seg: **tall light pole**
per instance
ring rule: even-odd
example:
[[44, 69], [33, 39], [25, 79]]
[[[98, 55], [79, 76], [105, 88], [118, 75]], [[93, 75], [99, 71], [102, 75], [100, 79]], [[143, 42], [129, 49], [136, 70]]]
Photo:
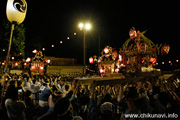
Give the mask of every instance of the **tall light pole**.
[[6, 58], [6, 63], [4, 71], [7, 72], [8, 65], [9, 61], [9, 57], [10, 53], [12, 40], [13, 32], [15, 24], [20, 24], [24, 21], [26, 14], [27, 8], [27, 4], [25, 0], [8, 0], [7, 3], [6, 9], [6, 13], [8, 20], [12, 23], [11, 32], [10, 36], [9, 45]]
[[[9, 0], [7, 1], [6, 12], [7, 18], [12, 24], [10, 37], [8, 50], [6, 58], [6, 62], [4, 72], [8, 72], [7, 67], [8, 69], [9, 58], [11, 47], [13, 32], [15, 24], [19, 24], [23, 22], [25, 18], [27, 9], [27, 4], [25, 0]], [[4, 87], [3, 88], [1, 94], [2, 97], [4, 93]], [[6, 86], [5, 85], [5, 77], [3, 76], [4, 77], [3, 86]], [[2, 105], [2, 98], [1, 101], [0, 105]]]
[[79, 26], [80, 30], [84, 31], [83, 32], [83, 65], [86, 66], [86, 31], [91, 29], [91, 25], [89, 23], [83, 24], [85, 23], [80, 23]]

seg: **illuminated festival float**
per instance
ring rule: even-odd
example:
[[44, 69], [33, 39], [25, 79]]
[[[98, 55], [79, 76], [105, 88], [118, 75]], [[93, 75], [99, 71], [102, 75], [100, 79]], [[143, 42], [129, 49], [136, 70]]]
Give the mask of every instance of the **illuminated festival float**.
[[[162, 72], [162, 74], [160, 69], [156, 69], [158, 66], [157, 58], [161, 56], [166, 55], [169, 53], [170, 47], [168, 44], [160, 45], [154, 44], [151, 40], [144, 36], [145, 30], [144, 32], [136, 31], [135, 28], [131, 28], [129, 32], [130, 38], [125, 41], [125, 42], [120, 49], [120, 50], [113, 49], [112, 47], [108, 46], [107, 46], [102, 50], [101, 55], [98, 59], [91, 57], [89, 58], [90, 66], [96, 65], [97, 71], [98, 72], [92, 71], [95, 75], [90, 77], [76, 78], [75, 79], [80, 81], [82, 85], [88, 85], [92, 83], [93, 82], [96, 86], [109, 85], [114, 85], [121, 84], [122, 86], [125, 84], [132, 84], [134, 83], [140, 86], [141, 85], [145, 82], [151, 82], [152, 84], [161, 83], [169, 81], [169, 83], [174, 80], [175, 74], [166, 74]], [[100, 73], [99, 74], [96, 75], [96, 73]]]
[[[155, 69], [154, 66], [158, 64], [157, 62], [157, 58], [160, 47], [157, 46], [159, 45], [155, 45], [151, 40], [144, 36], [144, 33], [147, 31], [139, 32], [141, 31], [136, 31], [134, 27], [132, 27], [129, 32], [129, 34], [130, 38], [126, 41], [125, 42], [122, 47], [119, 51], [115, 50], [113, 50], [110, 46], [106, 46], [101, 53], [102, 55], [98, 60], [98, 65], [101, 76], [102, 75], [110, 74], [115, 73], [120, 73], [125, 70], [126, 73], [129, 74], [133, 73], [133, 75], [137, 76], [148, 75], [152, 74], [152, 73], [157, 75], [161, 74], [161, 70], [159, 69]], [[163, 45], [161, 48], [161, 54], [164, 55], [168, 54], [170, 48], [169, 45]]]
[[120, 49], [120, 54], [122, 54], [123, 58], [123, 64], [126, 66], [127, 72], [148, 72], [152, 71], [156, 70], [152, 67], [156, 65], [157, 61], [158, 46], [159, 45], [155, 45], [151, 40], [144, 36], [144, 33], [147, 31], [142, 32], [138, 31], [136, 32], [135, 28], [131, 28], [129, 32], [129, 34], [130, 38], [124, 43], [121, 50]]
[[112, 47], [108, 46], [106, 46], [101, 53], [102, 56], [98, 59], [98, 65], [100, 74], [106, 75], [108, 74], [119, 73], [119, 71], [121, 67], [121, 66], [125, 66], [122, 64], [122, 57], [118, 52], [117, 50], [113, 50]]
[[41, 51], [38, 51], [34, 50], [33, 53], [35, 53], [35, 57], [33, 58], [31, 63], [30, 64], [30, 69], [31, 75], [42, 75], [46, 74], [47, 68], [47, 64], [51, 62], [50, 61], [49, 59], [44, 59], [43, 55]]

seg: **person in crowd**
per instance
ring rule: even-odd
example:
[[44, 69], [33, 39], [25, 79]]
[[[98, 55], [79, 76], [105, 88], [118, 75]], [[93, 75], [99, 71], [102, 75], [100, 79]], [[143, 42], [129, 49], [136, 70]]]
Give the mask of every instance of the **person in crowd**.
[[63, 79], [59, 81], [58, 82], [57, 86], [59, 87], [60, 91], [60, 92], [64, 93], [65, 91], [65, 80]]
[[65, 95], [69, 92], [70, 86], [71, 85], [67, 84], [65, 86], [65, 90], [63, 94], [63, 96], [67, 96]]
[[80, 116], [75, 116], [74, 115], [73, 120], [82, 120], [84, 119]]
[[72, 114], [73, 111], [72, 106], [70, 100], [70, 99], [75, 92], [76, 90], [76, 85], [74, 84], [77, 84], [73, 81], [71, 89], [67, 95], [66, 93], [66, 96], [61, 98], [61, 96], [56, 102], [55, 104], [54, 102], [54, 104], [45, 114], [41, 116], [38, 120], [71, 120], [73, 119]]
[[5, 106], [7, 110], [7, 114], [10, 120], [24, 120], [26, 119], [25, 112], [25, 105], [23, 101], [19, 101], [18, 98], [18, 90], [14, 85], [10, 85], [8, 88], [7, 95], [7, 99], [5, 101]]
[[26, 89], [30, 89], [29, 90], [31, 89], [32, 80], [30, 76], [27, 80], [28, 80], [26, 83]]
[[23, 87], [23, 82], [21, 81], [17, 81], [17, 88], [18, 90], [22, 90], [22, 92], [24, 92]]
[[90, 94], [90, 100], [89, 107], [88, 120], [113, 120], [111, 119], [116, 120], [117, 118], [115, 116], [115, 107], [113, 103], [111, 102], [104, 102], [107, 101], [111, 101], [111, 99], [107, 96], [108, 97], [104, 99], [107, 99], [105, 100], [104, 101], [100, 106], [100, 111], [98, 111], [98, 109], [97, 105], [95, 101], [96, 94], [95, 93], [95, 85], [93, 80], [92, 85], [92, 86]]
[[40, 77], [37, 79], [37, 84], [39, 87], [40, 88], [42, 84], [42, 81]]
[[37, 83], [36, 79], [33, 79], [32, 82], [31, 88], [30, 89], [32, 93], [32, 97], [31, 98], [33, 101], [34, 105], [37, 105], [38, 104], [39, 96], [39, 90], [40, 88], [37, 84]]
[[54, 84], [51, 88], [52, 92], [52, 94], [50, 95], [48, 100], [49, 108], [53, 107], [54, 105], [58, 100], [58, 99], [63, 97], [63, 95], [60, 91], [58, 87], [55, 85]]
[[54, 109], [52, 111], [41, 116], [38, 120], [71, 120], [73, 119], [72, 114], [72, 106], [68, 98], [66, 97], [62, 97], [64, 98], [59, 99], [55, 105], [54, 104]]
[[39, 93], [39, 106], [40, 106], [42, 111], [40, 112], [44, 113], [49, 109], [48, 102], [49, 97], [52, 93], [51, 89], [48, 87], [48, 83], [43, 83], [43, 88], [41, 89], [41, 93]]
[[138, 93], [137, 94], [137, 89], [134, 87], [128, 87], [128, 92], [126, 96], [127, 106], [125, 113], [122, 113], [121, 116], [121, 120], [125, 120], [126, 119], [124, 115], [125, 114], [140, 114], [141, 112], [138, 108], [136, 102], [134, 102], [140, 98], [140, 97]]
[[32, 94], [33, 93], [29, 90], [28, 89], [25, 93], [24, 91], [24, 99], [23, 97], [26, 106], [25, 110], [26, 118], [28, 120], [32, 120], [33, 118], [34, 115], [35, 117], [35, 111], [36, 113], [35, 109], [36, 111], [35, 106], [32, 99], [31, 100]]
[[[38, 85], [37, 85], [36, 80], [32, 80], [27, 83], [31, 86], [23, 92], [25, 93], [21, 96], [17, 93], [18, 98], [12, 98], [11, 94], [16, 95], [11, 89], [21, 89], [19, 80], [17, 80], [21, 75], [10, 74], [11, 78], [16, 78], [12, 80], [7, 79], [7, 85], [3, 86], [3, 88], [7, 86], [7, 90], [5, 94], [5, 98], [3, 102], [7, 106], [4, 106], [4, 111], [8, 114], [8, 118], [14, 119], [17, 115], [21, 119], [25, 117], [28, 120], [37, 120], [37, 118], [40, 120], [70, 120], [107, 120], [111, 119], [114, 120], [118, 119], [125, 120], [130, 120], [129, 118], [125, 118], [125, 114], [133, 114], [150, 113], [154, 114], [171, 113], [175, 113], [179, 115], [180, 108], [179, 99], [174, 98], [170, 92], [165, 90], [160, 89], [160, 85], [153, 84], [150, 82], [144, 82], [144, 84], [136, 84], [136, 82], [130, 83], [121, 84], [113, 85], [99, 85], [97, 87], [93, 81], [89, 90], [88, 87], [82, 85], [80, 81], [74, 80], [72, 83], [71, 87], [69, 87], [69, 78], [66, 81], [58, 79], [58, 77], [54, 75], [48, 76], [38, 76], [41, 80]], [[32, 97], [35, 89], [34, 89], [36, 85], [40, 86], [36, 89], [39, 91], [39, 98], [36, 99], [39, 101], [39, 109], [33, 103]], [[18, 110], [13, 110], [18, 103]], [[23, 101], [16, 101], [20, 99], [24, 101], [25, 104], [23, 108]], [[49, 88], [48, 85], [51, 81], [51, 85]], [[15, 86], [17, 81], [17, 88]], [[178, 90], [174, 91], [178, 93]], [[11, 87], [14, 86], [15, 88]], [[14, 112], [19, 111], [21, 112]]]

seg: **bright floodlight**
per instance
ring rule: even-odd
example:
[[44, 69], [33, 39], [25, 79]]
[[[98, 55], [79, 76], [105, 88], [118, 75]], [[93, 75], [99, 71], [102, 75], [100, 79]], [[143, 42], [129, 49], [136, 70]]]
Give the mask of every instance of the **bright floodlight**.
[[91, 26], [90, 24], [86, 24], [85, 27], [86, 30], [88, 30], [92, 27]]
[[79, 25], [80, 28], [83, 28], [84, 25], [81, 23]]

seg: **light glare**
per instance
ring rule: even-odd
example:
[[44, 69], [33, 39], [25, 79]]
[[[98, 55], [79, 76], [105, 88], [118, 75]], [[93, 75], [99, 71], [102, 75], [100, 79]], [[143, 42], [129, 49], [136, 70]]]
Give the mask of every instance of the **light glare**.
[[85, 28], [88, 30], [92, 27], [91, 26], [90, 24], [86, 24]]
[[79, 25], [80, 28], [83, 28], [84, 25], [81, 23]]

